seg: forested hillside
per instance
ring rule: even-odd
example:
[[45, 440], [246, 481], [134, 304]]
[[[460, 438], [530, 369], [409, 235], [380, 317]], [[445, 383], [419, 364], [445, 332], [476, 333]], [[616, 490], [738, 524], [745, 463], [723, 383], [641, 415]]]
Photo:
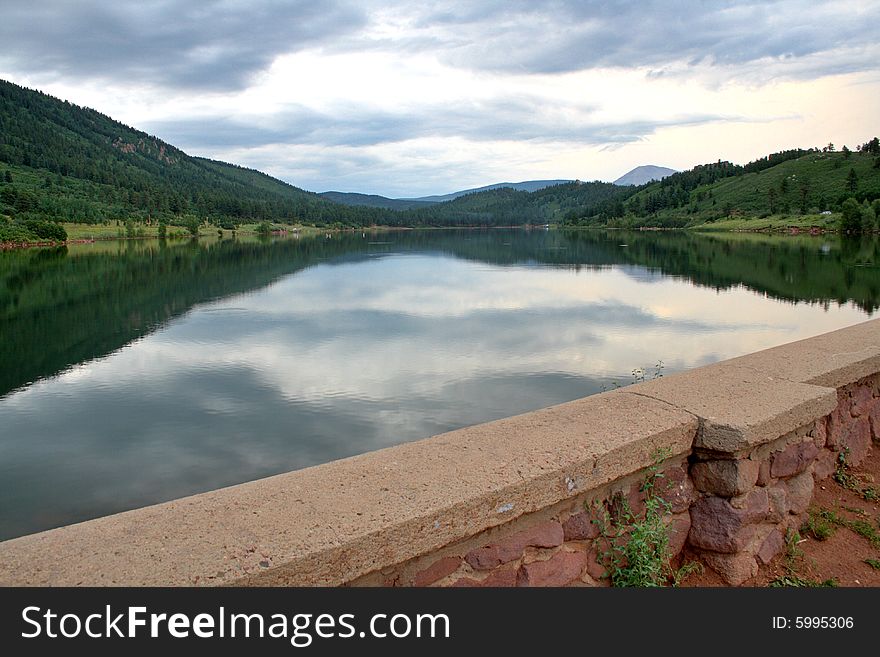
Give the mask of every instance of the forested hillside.
[[182, 223], [189, 216], [227, 226], [259, 220], [324, 224], [342, 221], [356, 226], [381, 222], [381, 210], [349, 207], [332, 202], [254, 170], [191, 156], [152, 136], [119, 123], [102, 114], [4, 81], [0, 83], [0, 213], [16, 221], [7, 222], [6, 230], [44, 220], [93, 223], [130, 219]]
[[451, 201], [412, 211], [408, 214], [413, 225], [511, 225], [560, 223], [567, 214], [574, 212], [590, 216], [612, 217], [618, 209], [622, 212], [623, 201], [633, 193], [633, 188], [617, 186], [611, 183], [577, 181], [546, 187], [533, 192], [520, 191], [509, 188], [501, 188], [467, 194]]
[[328, 191], [318, 194], [322, 197], [341, 204], [356, 206], [362, 206], [380, 208], [395, 210], [403, 210], [434, 205], [429, 201], [424, 201], [404, 199], [394, 199], [378, 195], [332, 191]]
[[853, 150], [845, 147], [838, 151], [831, 144], [821, 149], [794, 149], [772, 154], [744, 165], [737, 165], [724, 161], [697, 166], [692, 169], [671, 175], [658, 182], [639, 188], [617, 211], [612, 219], [583, 213], [568, 218], [568, 223], [575, 225], [605, 225], [679, 227], [700, 225], [734, 217], [759, 218], [780, 215], [784, 216], [813, 215], [823, 212], [841, 212], [847, 199], [851, 198], [867, 208], [871, 202], [880, 197], [880, 148], [876, 137]]

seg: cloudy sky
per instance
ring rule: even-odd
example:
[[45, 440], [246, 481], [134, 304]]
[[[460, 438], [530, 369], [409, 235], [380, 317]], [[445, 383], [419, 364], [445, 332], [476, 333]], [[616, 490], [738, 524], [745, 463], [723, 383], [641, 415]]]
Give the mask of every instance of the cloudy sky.
[[880, 131], [880, 38], [880, 1], [785, 0], [765, 2], [709, 0], [648, 1], [488, 0], [415, 2], [323, 0], [138, 0], [4, 0], [0, 25], [0, 77], [94, 108], [190, 152], [257, 168], [312, 191], [356, 191], [402, 197], [441, 193], [495, 182], [545, 178], [614, 179], [640, 163], [682, 168], [721, 158], [741, 162], [787, 147], [862, 143]]

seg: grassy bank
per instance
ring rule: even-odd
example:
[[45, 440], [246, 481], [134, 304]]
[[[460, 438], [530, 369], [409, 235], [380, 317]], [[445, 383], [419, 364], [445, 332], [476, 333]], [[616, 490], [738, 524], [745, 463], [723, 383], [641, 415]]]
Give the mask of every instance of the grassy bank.
[[[122, 223], [93, 224], [66, 222], [61, 224], [67, 233], [67, 241], [72, 242], [137, 239], [157, 239], [159, 235], [159, 226], [155, 223], [134, 222], [128, 226]], [[198, 232], [199, 238], [226, 238], [248, 236], [257, 236], [264, 234], [259, 223], [237, 225], [236, 230], [222, 229], [214, 225], [201, 225]], [[326, 228], [283, 223], [269, 223], [269, 230], [271, 235], [288, 234], [296, 234], [307, 237], [340, 231], [338, 228]], [[23, 238], [5, 242], [0, 240], [0, 246], [8, 248], [39, 246], [62, 242], [55, 240], [34, 238], [29, 240]], [[189, 229], [180, 226], [168, 225], [166, 229], [166, 238], [171, 239], [187, 239], [193, 236]], [[371, 231], [388, 229], [380, 228], [354, 229]]]
[[692, 229], [702, 231], [745, 231], [768, 232], [786, 232], [794, 228], [808, 231], [812, 229], [818, 229], [822, 231], [837, 231], [840, 223], [840, 213], [824, 214], [773, 215], [765, 217], [734, 217], [722, 219], [693, 226]]
[[[70, 240], [96, 239], [153, 238], [158, 238], [159, 226], [154, 223], [150, 225], [140, 222], [134, 222], [129, 229], [123, 224], [118, 225], [114, 223], [107, 224], [63, 223], [64, 227]], [[235, 231], [216, 227], [203, 225], [199, 227], [199, 235], [203, 236], [223, 234], [228, 236], [234, 233], [259, 234], [259, 224], [253, 224], [243, 224], [237, 227]], [[270, 224], [271, 231], [299, 232], [303, 234], [320, 234], [321, 229], [292, 224], [278, 224]], [[188, 237], [192, 235], [189, 230], [180, 226], [168, 225], [166, 229], [166, 237]]]

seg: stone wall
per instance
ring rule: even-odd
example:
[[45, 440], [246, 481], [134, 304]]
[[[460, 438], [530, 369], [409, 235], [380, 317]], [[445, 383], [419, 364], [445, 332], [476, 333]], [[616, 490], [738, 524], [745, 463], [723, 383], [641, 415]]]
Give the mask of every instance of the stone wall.
[[644, 506], [643, 483], [654, 467], [664, 474], [656, 491], [666, 500], [672, 552], [687, 550], [736, 585], [783, 549], [786, 531], [801, 524], [817, 480], [832, 475], [841, 452], [857, 464], [880, 439], [880, 319], [850, 328], [596, 396], [319, 466], [0, 543], [0, 585], [232, 585], [547, 586], [608, 584], [600, 554], [605, 541], [595, 520], [618, 514], [624, 501], [636, 513]]
[[[604, 586], [609, 584], [606, 560], [601, 556], [608, 548], [608, 540], [600, 533], [621, 515], [624, 503], [632, 515], [643, 516], [645, 509], [644, 481], [654, 473], [644, 472], [626, 477], [609, 486], [577, 496], [555, 507], [447, 547], [442, 550], [358, 579], [350, 584], [358, 586], [454, 586], [477, 587], [528, 586]], [[689, 508], [698, 497], [689, 477], [687, 459], [679, 457], [662, 463], [657, 469], [657, 496], [665, 501], [664, 522], [668, 529], [670, 553], [676, 556], [684, 547], [691, 525]]]
[[806, 519], [815, 483], [833, 475], [842, 456], [849, 464], [859, 464], [867, 455], [873, 442], [880, 441], [880, 376], [872, 376], [843, 387], [837, 392], [838, 403], [833, 412], [775, 440], [746, 450], [726, 452], [695, 449], [689, 475], [702, 497], [690, 508], [692, 524], [688, 542], [700, 559], [719, 573], [728, 583], [739, 584], [757, 573], [759, 563], [767, 563], [784, 549], [787, 532], [799, 529]]
[[[696, 557], [730, 584], [740, 584], [756, 574], [760, 563], [768, 563], [784, 549], [787, 532], [799, 529], [806, 519], [815, 483], [834, 474], [841, 454], [852, 464], [858, 464], [880, 438], [880, 374], [843, 386], [836, 394], [838, 402], [833, 412], [769, 442], [738, 450], [694, 448], [688, 458], [662, 464], [657, 482], [659, 496], [666, 501], [670, 554], [676, 557], [687, 545], [689, 557]], [[571, 503], [449, 547], [437, 552], [356, 580], [352, 585], [409, 586], [536, 586], [609, 585], [608, 564], [600, 555], [608, 549], [608, 540], [600, 535], [600, 528], [615, 514], [615, 504], [622, 498], [637, 517], [645, 512], [643, 484], [649, 473], [643, 471], [604, 488], [572, 499]]]

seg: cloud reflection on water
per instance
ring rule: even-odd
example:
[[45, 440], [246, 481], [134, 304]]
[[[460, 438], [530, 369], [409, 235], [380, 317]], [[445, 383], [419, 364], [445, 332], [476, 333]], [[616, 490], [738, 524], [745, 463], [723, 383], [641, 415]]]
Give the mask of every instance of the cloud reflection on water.
[[0, 481], [5, 502], [1, 517], [5, 537], [286, 471], [593, 394], [614, 381], [628, 383], [631, 370], [663, 360], [668, 371], [692, 367], [856, 323], [865, 315], [849, 305], [827, 312], [819, 305], [782, 303], [741, 288], [718, 291], [634, 266], [576, 270], [531, 266], [498, 267], [425, 252], [316, 265], [255, 291], [197, 307], [160, 330], [108, 355], [0, 399], [5, 435], [13, 440], [0, 440]]

